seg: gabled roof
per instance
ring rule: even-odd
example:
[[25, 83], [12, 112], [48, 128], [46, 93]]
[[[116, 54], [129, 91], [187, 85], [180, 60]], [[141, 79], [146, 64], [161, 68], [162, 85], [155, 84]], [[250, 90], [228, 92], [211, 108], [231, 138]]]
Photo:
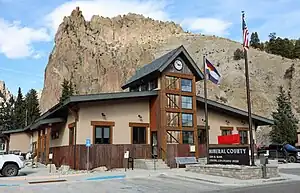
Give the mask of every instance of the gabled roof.
[[[217, 102], [212, 100], [207, 99], [208, 108], [211, 108], [231, 114], [232, 114], [245, 118], [249, 117], [248, 116], [248, 112], [237, 108], [220, 103]], [[264, 117], [258, 115], [252, 114], [252, 119], [255, 124], [259, 126], [264, 125], [272, 125], [274, 124], [274, 120]], [[204, 104], [205, 103], [205, 99], [202, 97], [197, 96], [197, 101], [198, 101]]]
[[154, 74], [154, 77], [158, 75], [167, 68], [170, 63], [181, 53], [183, 53], [186, 57], [189, 62], [187, 64], [195, 75], [196, 77], [196, 81], [201, 80], [205, 77], [195, 62], [184, 47], [183, 45], [182, 45], [177, 48], [167, 53], [153, 61], [149, 64], [143, 66], [143, 67], [136, 71], [136, 72], [127, 82], [127, 83], [122, 86], [122, 90], [127, 88], [135, 82], [149, 75]]

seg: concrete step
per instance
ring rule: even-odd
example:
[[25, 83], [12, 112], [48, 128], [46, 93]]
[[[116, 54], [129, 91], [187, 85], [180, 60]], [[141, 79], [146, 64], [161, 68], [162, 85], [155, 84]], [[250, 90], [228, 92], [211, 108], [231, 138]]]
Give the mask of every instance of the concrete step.
[[153, 170], [156, 169], [169, 169], [169, 168], [165, 162], [163, 160], [159, 159], [136, 159], [135, 162], [135, 167], [138, 168]]

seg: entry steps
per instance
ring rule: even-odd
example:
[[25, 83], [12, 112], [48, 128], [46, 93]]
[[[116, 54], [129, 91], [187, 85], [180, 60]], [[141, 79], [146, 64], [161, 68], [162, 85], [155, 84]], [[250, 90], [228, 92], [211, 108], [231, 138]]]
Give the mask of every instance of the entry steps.
[[144, 169], [151, 170], [157, 170], [166, 169], [170, 169], [165, 162], [161, 159], [135, 159], [134, 162], [134, 168]]

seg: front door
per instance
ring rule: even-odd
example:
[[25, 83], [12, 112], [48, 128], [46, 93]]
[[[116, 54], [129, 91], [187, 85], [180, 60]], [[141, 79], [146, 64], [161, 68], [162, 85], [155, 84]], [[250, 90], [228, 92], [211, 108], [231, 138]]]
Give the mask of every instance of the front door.
[[157, 131], [153, 131], [152, 133], [151, 131], [151, 139], [152, 153], [152, 158], [157, 158], [158, 151], [157, 140]]

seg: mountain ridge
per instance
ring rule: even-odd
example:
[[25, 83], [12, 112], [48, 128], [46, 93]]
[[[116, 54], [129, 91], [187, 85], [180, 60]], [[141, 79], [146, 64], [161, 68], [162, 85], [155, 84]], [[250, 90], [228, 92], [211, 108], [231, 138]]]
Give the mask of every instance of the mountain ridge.
[[[121, 86], [134, 74], [135, 70], [157, 58], [163, 54], [181, 45], [185, 47], [202, 70], [202, 58], [204, 54], [214, 64], [222, 76], [221, 85], [216, 86], [208, 82], [208, 98], [240, 109], [247, 110], [244, 70], [244, 60], [233, 60], [233, 54], [236, 49], [241, 47], [241, 43], [224, 38], [186, 32], [177, 24], [173, 22], [164, 22], [155, 20], [136, 14], [129, 14], [111, 18], [95, 16], [89, 21], [85, 20], [80, 9], [76, 8], [70, 15], [64, 18], [55, 36], [55, 45], [49, 57], [49, 61], [46, 67], [44, 86], [41, 96], [41, 108], [43, 112], [50, 108], [58, 102], [61, 92], [61, 84], [64, 78], [71, 80], [75, 86], [76, 94], [92, 94], [102, 92], [108, 92], [121, 91]], [[253, 113], [270, 118], [272, 113], [276, 108], [276, 98], [278, 94], [278, 87], [282, 85], [286, 90], [291, 89], [293, 109], [299, 119], [300, 101], [298, 97], [300, 93], [298, 86], [300, 82], [300, 61], [285, 58], [254, 49], [249, 49], [249, 66], [251, 98]], [[198, 95], [203, 96], [203, 81], [197, 83], [197, 89]]]

